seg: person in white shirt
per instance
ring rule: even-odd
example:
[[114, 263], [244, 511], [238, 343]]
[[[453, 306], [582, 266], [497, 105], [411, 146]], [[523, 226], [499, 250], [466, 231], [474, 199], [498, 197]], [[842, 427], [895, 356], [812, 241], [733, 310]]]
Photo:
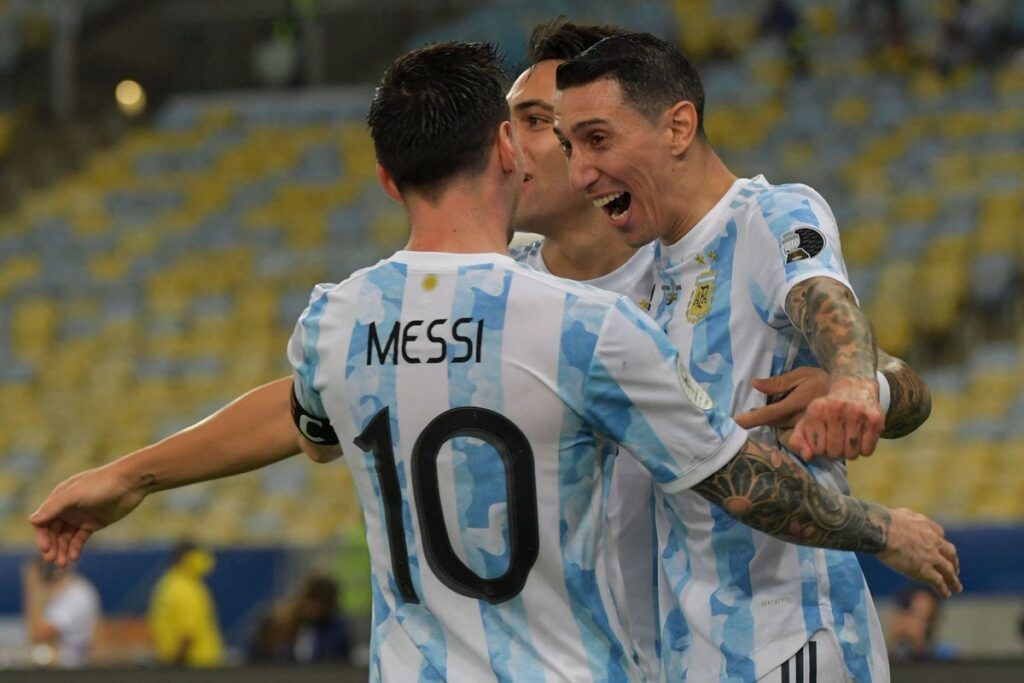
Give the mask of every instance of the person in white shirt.
[[[655, 243], [657, 269], [652, 313], [679, 349], [694, 380], [730, 413], [770, 410], [751, 378], [779, 375], [800, 366], [821, 366], [830, 373], [828, 392], [809, 403], [788, 444], [808, 462], [807, 471], [831, 490], [847, 492], [844, 463], [821, 455], [851, 458], [872, 451], [887, 419], [880, 403], [874, 337], [847, 283], [834, 217], [821, 196], [804, 185], [771, 186], [763, 177], [737, 179], [715, 154], [703, 131], [704, 95], [698, 72], [675, 47], [648, 34], [623, 33], [604, 40], [557, 68], [556, 130], [570, 163], [570, 182], [605, 212], [607, 221], [632, 247]], [[669, 680], [787, 680], [790, 663], [820, 680], [888, 681], [884, 643], [862, 573], [854, 554], [794, 547], [736, 524], [723, 508], [689, 493], [659, 504], [662, 671]], [[844, 666], [817, 669], [810, 664], [830, 658]], [[774, 442], [775, 434], [761, 428], [754, 432]]]
[[55, 665], [64, 668], [78, 668], [87, 664], [98, 625], [102, 615], [99, 596], [94, 586], [87, 580], [69, 568], [61, 568], [42, 562], [34, 562], [26, 565], [23, 571], [23, 601], [29, 640], [32, 644], [53, 647]]

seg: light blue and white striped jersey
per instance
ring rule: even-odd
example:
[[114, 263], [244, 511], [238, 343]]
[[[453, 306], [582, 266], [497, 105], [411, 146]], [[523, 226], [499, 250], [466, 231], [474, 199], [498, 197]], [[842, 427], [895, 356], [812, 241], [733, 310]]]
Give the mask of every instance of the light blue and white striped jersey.
[[[658, 521], [663, 571], [661, 597], [663, 675], [670, 681], [752, 681], [782, 664], [819, 629], [833, 630], [840, 640], [850, 676], [860, 682], [889, 680], [885, 647], [873, 603], [855, 554], [790, 545], [743, 526], [691, 491], [678, 496]], [[778, 375], [800, 365], [818, 365], [801, 333], [792, 324], [783, 305], [792, 286], [816, 275], [834, 278], [849, 287], [835, 220], [826, 202], [811, 188], [801, 185], [772, 186], [762, 177], [738, 180], [713, 209], [675, 245], [657, 244], [658, 286], [651, 312], [687, 361], [690, 373], [730, 415], [764, 406], [766, 397], [751, 386], [751, 378]], [[820, 458], [808, 466], [820, 484], [848, 493], [844, 464]], [[752, 436], [778, 444], [772, 429], [752, 430]]]
[[329, 419], [343, 446], [364, 515], [371, 557], [374, 613], [371, 647], [371, 681], [643, 681], [643, 673], [627, 654], [626, 635], [609, 593], [602, 528], [615, 442], [624, 445], [646, 465], [660, 490], [670, 494], [687, 489], [723, 466], [743, 446], [747, 433], [705, 401], [666, 337], [647, 316], [621, 296], [538, 273], [502, 255], [401, 252], [337, 285], [318, 285], [289, 342], [297, 402], [316, 419]]
[[[632, 456], [624, 454], [616, 459], [607, 501], [605, 536], [609, 559], [608, 573], [611, 593], [636, 653], [638, 663], [651, 679], [656, 680], [659, 667], [657, 648], [658, 631], [660, 627], [656, 609], [658, 568], [656, 531], [654, 521], [654, 486], [649, 472]], [[627, 261], [615, 270], [600, 277], [581, 282], [628, 297], [643, 310], [649, 310], [654, 288], [654, 244], [649, 244], [641, 248]], [[542, 257], [543, 239], [509, 250], [514, 259], [544, 273], [550, 273]]]

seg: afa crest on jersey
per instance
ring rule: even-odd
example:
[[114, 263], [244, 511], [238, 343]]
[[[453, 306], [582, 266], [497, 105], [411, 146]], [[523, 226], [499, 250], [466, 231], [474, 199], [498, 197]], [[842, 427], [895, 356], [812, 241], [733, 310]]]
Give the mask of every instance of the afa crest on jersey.
[[[709, 268], [698, 275], [690, 297], [686, 315], [687, 321], [691, 324], [696, 324], [709, 314], [714, 293], [717, 274], [714, 268]], [[708, 261], [715, 262], [716, 254], [710, 253], [705, 260], [704, 255], [697, 254], [696, 260], [702, 265], [706, 265]]]

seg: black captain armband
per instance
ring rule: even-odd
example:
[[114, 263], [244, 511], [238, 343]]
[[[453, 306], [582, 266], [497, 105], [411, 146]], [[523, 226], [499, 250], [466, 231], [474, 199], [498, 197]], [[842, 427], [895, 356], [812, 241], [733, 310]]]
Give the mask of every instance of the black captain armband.
[[328, 419], [315, 416], [304, 409], [298, 401], [293, 386], [290, 403], [293, 420], [300, 433], [304, 438], [313, 443], [321, 445], [339, 445], [339, 440]]

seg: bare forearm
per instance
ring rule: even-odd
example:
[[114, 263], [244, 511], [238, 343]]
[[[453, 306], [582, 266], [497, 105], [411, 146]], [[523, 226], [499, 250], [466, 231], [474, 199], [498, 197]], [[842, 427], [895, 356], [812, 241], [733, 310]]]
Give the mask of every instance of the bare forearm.
[[924, 423], [930, 415], [931, 407], [930, 391], [922, 378], [905, 362], [888, 354], [878, 348], [878, 368], [885, 376], [890, 388], [890, 403], [885, 420], [885, 426], [881, 436], [888, 438], [899, 438], [912, 432]]
[[155, 444], [131, 453], [108, 466], [115, 469], [133, 487], [147, 493], [237, 474], [266, 466], [299, 452], [298, 435], [291, 421], [289, 409], [291, 378], [283, 378], [250, 391], [204, 420]]
[[787, 296], [786, 309], [795, 326], [803, 332], [822, 367], [834, 377], [848, 376], [874, 380], [876, 364], [876, 341], [870, 322], [858, 306], [851, 292], [842, 284], [830, 278], [817, 276], [795, 286]]
[[864, 502], [822, 487], [798, 464], [787, 455], [749, 439], [743, 449], [727, 465], [693, 488], [696, 492], [746, 525], [791, 543], [851, 551], [878, 552], [885, 547], [890, 517], [886, 509], [877, 504]]

